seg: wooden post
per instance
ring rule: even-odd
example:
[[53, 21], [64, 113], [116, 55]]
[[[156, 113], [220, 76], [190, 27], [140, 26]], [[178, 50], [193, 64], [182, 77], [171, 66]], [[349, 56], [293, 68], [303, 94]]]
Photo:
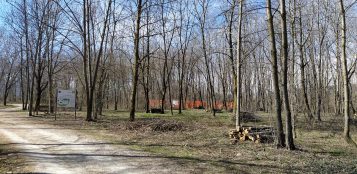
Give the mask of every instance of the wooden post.
[[75, 90], [75, 105], [74, 109], [75, 113], [75, 119], [76, 121], [76, 116], [77, 112], [76, 114], [77, 104], [77, 90]]
[[55, 119], [56, 121], [57, 111], [57, 106], [58, 102], [57, 104], [58, 100], [58, 89], [56, 89], [56, 97], [55, 101], [56, 99], [55, 113]]

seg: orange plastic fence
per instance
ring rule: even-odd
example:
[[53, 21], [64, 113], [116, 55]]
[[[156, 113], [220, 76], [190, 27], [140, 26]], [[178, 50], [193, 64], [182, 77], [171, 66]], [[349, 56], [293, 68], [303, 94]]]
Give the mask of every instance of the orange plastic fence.
[[[198, 101], [193, 101], [189, 100], [183, 103], [185, 104], [184, 108], [187, 109], [196, 109], [201, 108], [199, 109], [207, 108], [208, 105], [207, 102], [203, 101], [204, 102], [197, 100]], [[149, 103], [150, 108], [161, 108], [161, 101], [163, 100], [157, 100], [151, 99], [150, 98]], [[216, 101], [215, 106], [216, 109], [225, 109], [224, 104], [222, 101]], [[172, 104], [173, 109], [178, 109], [179, 107], [179, 102], [178, 100], [174, 100], [173, 99]], [[227, 109], [233, 109], [234, 102], [227, 102], [226, 105], [227, 105]], [[167, 101], [165, 101], [164, 104], [165, 106], [169, 106], [171, 104]]]

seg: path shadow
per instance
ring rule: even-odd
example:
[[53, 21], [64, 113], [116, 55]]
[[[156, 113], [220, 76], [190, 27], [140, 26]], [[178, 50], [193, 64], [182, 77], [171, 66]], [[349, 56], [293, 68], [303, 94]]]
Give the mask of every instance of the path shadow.
[[[252, 168], [252, 167], [258, 170], [277, 170], [287, 172], [292, 171], [302, 173], [312, 172], [308, 168], [296, 167], [292, 166], [288, 167], [284, 167], [276, 165], [264, 164], [256, 164], [245, 161], [213, 160], [203, 159], [191, 157], [164, 156], [148, 154], [146, 155], [142, 155], [135, 153], [131, 155], [125, 154], [115, 154], [93, 153], [53, 153], [31, 152], [8, 152], [4, 153], [0, 153], [0, 156], [6, 156], [10, 154], [14, 154], [32, 157], [36, 161], [44, 160], [45, 161], [57, 159], [66, 163], [86, 163], [91, 160], [95, 160], [102, 161], [109, 160], [111, 161], [116, 160], [125, 162], [136, 161], [147, 161], [151, 159], [166, 160], [172, 161], [177, 163], [183, 165], [187, 164], [192, 165], [192, 163], [197, 164], [202, 164], [202, 163], [215, 166], [220, 167], [224, 166], [227, 170], [231, 172], [246, 173], [245, 171], [240, 169]], [[159, 164], [163, 166], [168, 164]], [[140, 162], [139, 168], [142, 164]], [[155, 163], [155, 165], [160, 165], [158, 164]], [[84, 145], [89, 145], [88, 143]]]
[[[260, 164], [253, 161], [252, 162], [244, 160], [218, 159], [206, 159], [191, 157], [165, 156], [146, 153], [142, 154], [142, 151], [135, 151], [127, 149], [124, 149], [113, 152], [97, 151], [93, 153], [79, 153], [73, 152], [67, 153], [53, 152], [30, 152], [32, 151], [24, 152], [13, 151], [0, 153], [0, 156], [16, 155], [29, 156], [34, 162], [44, 160], [42, 161], [57, 160], [68, 164], [75, 163], [84, 164], [89, 161], [95, 161], [102, 162], [116, 160], [119, 162], [123, 161], [124, 162], [132, 161], [137, 162], [143, 162], [143, 165], [150, 165], [145, 163], [145, 161], [150, 161], [150, 159], [167, 160], [172, 161], [182, 166], [189, 166], [193, 167], [200, 166], [199, 164], [205, 164], [220, 167], [224, 167], [227, 173], [246, 173], [245, 169], [253, 168], [253, 171], [264, 171], [289, 173], [292, 172], [302, 173], [317, 172], [313, 166], [313, 164], [307, 164], [304, 166], [282, 166], [278, 164]], [[87, 143], [77, 143], [79, 144], [71, 143], [8, 143], [0, 144], [0, 146], [22, 145], [55, 146], [88, 146], [117, 145], [138, 145], [145, 146], [149, 148], [155, 146], [181, 146], [179, 145], [170, 145], [152, 144], [146, 145], [131, 143], [124, 143], [116, 142], [118, 143], [104, 142], [89, 142]], [[297, 151], [309, 153], [309, 151], [303, 149], [299, 149]], [[168, 165], [164, 161], [164, 164], [158, 163], [155, 165]]]

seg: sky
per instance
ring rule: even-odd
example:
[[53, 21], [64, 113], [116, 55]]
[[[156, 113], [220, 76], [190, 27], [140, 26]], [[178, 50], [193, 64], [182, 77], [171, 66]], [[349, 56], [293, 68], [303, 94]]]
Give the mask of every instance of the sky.
[[9, 9], [10, 9], [9, 6], [9, 4], [5, 1], [7, 0], [0, 0], [0, 27], [3, 27], [5, 25], [4, 21], [4, 17], [6, 17], [6, 15]]

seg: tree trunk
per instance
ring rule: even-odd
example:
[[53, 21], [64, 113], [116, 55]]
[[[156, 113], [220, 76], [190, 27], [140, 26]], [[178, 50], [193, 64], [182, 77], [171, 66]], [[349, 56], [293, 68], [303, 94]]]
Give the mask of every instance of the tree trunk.
[[305, 67], [307, 64], [305, 63], [304, 52], [304, 44], [305, 46], [303, 39], [303, 31], [302, 16], [301, 12], [302, 10], [300, 6], [299, 13], [299, 21], [300, 39], [299, 47], [300, 55], [300, 79], [301, 85], [303, 92], [304, 101], [309, 120], [313, 119], [313, 115], [309, 104], [308, 96], [306, 87], [305, 74]]
[[[25, 37], [25, 41], [26, 63], [26, 97], [24, 105], [23, 110], [29, 109], [28, 103], [29, 105], [30, 89], [30, 58], [32, 61], [32, 52], [30, 52], [29, 45], [29, 34], [28, 30], [29, 30], [28, 24], [28, 20], [27, 7], [26, 0], [23, 0], [23, 4], [24, 10], [23, 8], [24, 22], [24, 27], [25, 27], [24, 31]], [[29, 116], [33, 115], [32, 114], [31, 115], [29, 111]]]
[[118, 93], [116, 88], [115, 90], [114, 88], [114, 110], [117, 111], [118, 109], [118, 94], [116, 93]]
[[[112, 0], [109, 0], [108, 6], [106, 10], [105, 15], [104, 22], [102, 30], [100, 34], [100, 44], [98, 50], [95, 55], [91, 55], [91, 50], [90, 46], [92, 45], [90, 41], [91, 36], [89, 28], [90, 24], [90, 20], [92, 20], [92, 27], [94, 33], [94, 26], [92, 17], [91, 12], [91, 3], [85, 2], [88, 0], [84, 0], [83, 9], [83, 18], [84, 16], [83, 25], [83, 40], [84, 44], [83, 55], [83, 59], [85, 82], [86, 89], [87, 105], [87, 116], [86, 121], [95, 121], [92, 116], [94, 99], [95, 92], [99, 67], [103, 53], [104, 46], [104, 42], [107, 42], [107, 35], [106, 33], [109, 28], [108, 22], [111, 8]], [[95, 40], [93, 40], [94, 44], [93, 45], [95, 51]], [[96, 58], [94, 60], [92, 63], [92, 56]], [[94, 68], [92, 70], [92, 64], [94, 64]]]
[[237, 50], [237, 67], [236, 82], [237, 86], [236, 91], [237, 96], [236, 97], [236, 129], [238, 130], [241, 125], [241, 118], [240, 114], [241, 110], [241, 80], [242, 74], [241, 76], [242, 58], [242, 26], [243, 8], [243, 0], [240, 0], [240, 2], [239, 7], [240, 5], [239, 14], [238, 32], [237, 43], [238, 43]]
[[[180, 61], [178, 65], [179, 73], [179, 114], [182, 114], [182, 110], [184, 107], [184, 90], [183, 83], [185, 79], [185, 78], [189, 75], [185, 76], [186, 70], [186, 56], [187, 48], [188, 48], [191, 36], [190, 26], [190, 22], [189, 20], [184, 24], [183, 22], [185, 17], [183, 11], [183, 7], [186, 4], [180, 3], [179, 11], [180, 13], [180, 20], [179, 39], [180, 46], [179, 55], [179, 59], [181, 55], [181, 63]], [[186, 98], [187, 96], [187, 91], [188, 87], [186, 84]], [[183, 34], [183, 32], [184, 28], [185, 30]], [[187, 79], [186, 82], [187, 84]]]
[[[145, 75], [146, 73], [146, 78], [144, 77], [144, 82], [142, 83], [146, 85], [144, 85], [145, 99], [145, 105], [146, 113], [150, 113], [150, 98], [149, 94], [150, 86], [150, 57], [151, 59], [150, 50], [150, 24], [149, 26], [150, 20], [150, 5], [152, 4], [146, 3], [147, 12], [146, 13], [146, 31], [147, 35], [146, 52], [146, 60], [147, 58], [146, 66], [146, 70]], [[144, 76], [144, 73], [143, 75]]]
[[[234, 12], [236, 5], [236, 0], [233, 0], [229, 14], [228, 23], [228, 36], [229, 54], [229, 58], [231, 62], [231, 68], [233, 79], [233, 108], [235, 115], [237, 112], [237, 100], [238, 102], [237, 95], [238, 90], [237, 81], [237, 75], [236, 66], [234, 62], [234, 54], [233, 35], [233, 28], [234, 16]], [[238, 25], [239, 26], [241, 26], [240, 21]], [[240, 32], [237, 33], [240, 34]], [[244, 0], [240, 0], [242, 1]], [[240, 10], [242, 10], [241, 8]], [[238, 37], [237, 39], [239, 39]], [[237, 57], [238, 59], [238, 56]]]
[[290, 84], [291, 89], [292, 101], [290, 104], [291, 105], [292, 121], [292, 127], [293, 137], [296, 138], [297, 138], [296, 127], [296, 120], [298, 113], [297, 109], [298, 107], [298, 103], [297, 99], [298, 97], [296, 84], [295, 68], [296, 59], [294, 58], [296, 57], [295, 44], [294, 40], [296, 40], [296, 28], [295, 30], [296, 24], [296, 0], [293, 0], [292, 4], [293, 6], [293, 13], [291, 19], [291, 27], [292, 47], [292, 58], [290, 75], [291, 86]]
[[341, 60], [342, 66], [342, 74], [344, 90], [344, 116], [345, 120], [344, 125], [344, 132], [343, 134], [346, 141], [349, 142], [351, 141], [350, 132], [350, 106], [349, 108], [350, 101], [349, 103], [350, 98], [349, 96], [348, 77], [347, 61], [346, 52], [346, 23], [345, 18], [346, 18], [344, 5], [343, 0], [340, 0], [341, 20], [341, 24], [342, 44], [341, 43], [342, 50]]
[[89, 18], [87, 12], [88, 9], [87, 0], [83, 0], [83, 70], [85, 81], [85, 86], [86, 102], [87, 106], [86, 113], [86, 121], [93, 121], [92, 114], [92, 107], [93, 103], [90, 97], [90, 84], [87, 73], [92, 73], [88, 71], [88, 63], [90, 64], [88, 61], [88, 49], [87, 32], [87, 27], [89, 28], [89, 26], [87, 26], [88, 19]]
[[275, 36], [274, 26], [273, 22], [273, 18], [271, 10], [271, 0], [267, 0], [267, 9], [268, 23], [268, 27], [271, 44], [271, 52], [272, 64], [273, 74], [274, 92], [275, 90], [276, 114], [277, 134], [277, 146], [278, 148], [285, 147], [285, 138], [283, 128], [281, 112], [281, 101], [280, 97], [279, 80], [278, 73], [279, 75], [278, 68], [278, 62], [276, 45]]
[[138, 74], [139, 66], [139, 51], [140, 29], [140, 25], [142, 9], [142, 0], [138, 0], [137, 5], [136, 23], [134, 37], [134, 51], [135, 53], [133, 75], [132, 89], [130, 111], [130, 121], [134, 121], [135, 119], [135, 109], [136, 103], [137, 87], [139, 72]]
[[292, 123], [291, 114], [291, 110], [289, 101], [288, 80], [288, 39], [287, 30], [286, 13], [285, 0], [280, 0], [281, 12], [281, 18], [282, 38], [282, 47], [283, 67], [283, 84], [284, 100], [285, 104], [286, 120], [286, 133], [287, 131], [286, 138], [286, 144], [288, 149], [291, 150], [295, 150], [295, 148], [293, 138]]

